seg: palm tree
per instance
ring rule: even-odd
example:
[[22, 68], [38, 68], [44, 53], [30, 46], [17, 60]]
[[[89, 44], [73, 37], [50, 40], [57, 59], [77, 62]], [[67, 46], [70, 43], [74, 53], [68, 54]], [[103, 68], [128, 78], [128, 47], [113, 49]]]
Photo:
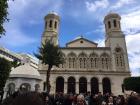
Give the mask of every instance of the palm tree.
[[41, 59], [42, 64], [48, 65], [48, 68], [46, 74], [46, 86], [47, 84], [46, 88], [48, 89], [46, 89], [49, 94], [50, 90], [50, 86], [51, 88], [49, 79], [50, 77], [50, 73], [53, 66], [55, 66], [59, 67], [60, 64], [64, 63], [63, 55], [61, 51], [58, 46], [56, 46], [52, 43], [50, 42], [52, 41], [49, 41], [44, 44], [42, 44], [42, 45], [39, 49], [39, 53], [34, 55], [37, 57], [40, 61]]

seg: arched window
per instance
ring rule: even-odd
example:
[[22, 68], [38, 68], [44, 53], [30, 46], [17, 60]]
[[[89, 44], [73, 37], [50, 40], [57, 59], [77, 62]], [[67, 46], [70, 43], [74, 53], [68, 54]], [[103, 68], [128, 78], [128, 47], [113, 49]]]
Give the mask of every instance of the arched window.
[[68, 80], [68, 91], [67, 89], [68, 94], [71, 93], [75, 94], [75, 87], [76, 89], [75, 85], [76, 86], [75, 82], [75, 78], [73, 77], [69, 77]]
[[53, 27], [57, 28], [57, 21], [55, 21], [55, 26]]
[[108, 54], [104, 53], [103, 53], [100, 58], [101, 60], [101, 65], [102, 69], [110, 69], [110, 64], [111, 66], [110, 62], [110, 58]]
[[97, 94], [99, 91], [99, 86], [98, 79], [94, 77], [91, 79], [91, 93], [93, 94]]
[[90, 66], [89, 68], [96, 69], [94, 68], [98, 68], [98, 55], [94, 53], [92, 53], [91, 55], [90, 53], [89, 60], [90, 64], [89, 62]]
[[46, 29], [47, 27], [47, 22], [46, 20], [45, 27]]
[[117, 27], [117, 23], [116, 20], [113, 20], [114, 27]]
[[63, 94], [64, 90], [64, 78], [62, 77], [57, 77], [56, 82], [56, 92], [62, 92]]
[[79, 67], [82, 68], [86, 68], [87, 66], [87, 57], [85, 53], [81, 53], [81, 55], [80, 53], [78, 59], [79, 57]]
[[35, 86], [35, 91], [38, 92], [40, 87], [39, 83], [38, 85], [37, 83]]
[[20, 85], [20, 90], [24, 92], [30, 91], [31, 89], [31, 85], [28, 83], [24, 83]]
[[119, 69], [123, 69], [125, 65], [123, 53], [122, 49], [118, 47], [118, 48], [115, 49], [115, 55], [116, 67]]
[[102, 82], [103, 88], [103, 94], [110, 93], [111, 93], [111, 83], [109, 78], [103, 78]]
[[52, 20], [50, 20], [49, 27], [52, 28]]
[[87, 79], [85, 77], [81, 77], [79, 80], [79, 93], [87, 93]]
[[13, 94], [15, 91], [15, 84], [14, 83], [10, 83], [8, 86], [8, 90], [7, 94], [8, 96]]
[[109, 30], [111, 27], [111, 23], [112, 22], [108, 21], [108, 26]]
[[69, 68], [76, 68], [76, 58], [77, 58], [75, 53], [71, 52], [73, 53], [68, 54], [68, 64]]
[[61, 68], [65, 68], [66, 64], [66, 58], [64, 53], [63, 52], [62, 57], [64, 60], [64, 62], [58, 66]]

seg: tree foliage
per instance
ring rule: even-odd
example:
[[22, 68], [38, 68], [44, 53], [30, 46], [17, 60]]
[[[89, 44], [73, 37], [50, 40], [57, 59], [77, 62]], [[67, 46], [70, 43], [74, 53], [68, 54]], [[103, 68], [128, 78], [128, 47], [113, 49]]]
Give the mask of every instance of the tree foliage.
[[7, 12], [8, 6], [8, 0], [0, 0], [0, 37], [5, 34], [5, 30], [3, 25], [4, 23], [4, 22], [8, 21], [7, 14], [8, 16], [8, 10]]
[[11, 71], [11, 63], [7, 60], [4, 58], [0, 58], [0, 91], [3, 91], [3, 89], [5, 85], [7, 79], [8, 79], [10, 71]]
[[58, 46], [56, 46], [52, 43], [49, 41], [44, 44], [42, 44], [42, 45], [39, 49], [39, 53], [34, 55], [42, 62], [42, 64], [48, 65], [48, 67], [46, 75], [46, 80], [47, 90], [49, 93], [50, 89], [50, 81], [49, 83], [50, 74], [52, 67], [55, 66], [60, 67], [58, 66], [64, 62], [63, 55], [61, 51]]
[[137, 92], [140, 93], [140, 77], [127, 77], [129, 78], [125, 78], [124, 81], [124, 86], [126, 90], [132, 90]]
[[15, 68], [21, 65], [21, 64], [22, 63], [17, 60], [13, 60], [15, 61], [11, 61], [11, 66]]

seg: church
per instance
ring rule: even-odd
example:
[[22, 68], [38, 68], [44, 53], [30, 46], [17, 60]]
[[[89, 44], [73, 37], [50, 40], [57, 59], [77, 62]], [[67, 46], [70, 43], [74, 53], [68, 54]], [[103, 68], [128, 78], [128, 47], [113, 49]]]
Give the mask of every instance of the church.
[[[90, 92], [94, 94], [101, 92], [104, 94], [107, 93], [112, 93], [116, 95], [121, 94], [122, 94], [124, 90], [123, 87], [123, 79], [130, 76], [129, 64], [127, 50], [126, 45], [125, 36], [121, 29], [121, 24], [120, 22], [121, 18], [119, 14], [115, 13], [109, 13], [104, 17], [105, 35], [105, 47], [98, 47], [98, 43], [96, 43], [90, 40], [83, 37], [80, 37], [67, 43], [65, 47], [60, 47], [61, 51], [63, 52], [63, 56], [65, 60], [65, 64], [61, 64], [59, 68], [55, 67], [51, 70], [50, 80], [51, 88], [50, 93], [62, 92], [63, 93], [83, 93]], [[56, 13], [52, 12], [45, 16], [45, 29], [42, 36], [42, 44], [46, 41], [51, 40], [55, 45], [59, 45], [58, 41], [59, 35], [60, 16]], [[44, 65], [40, 63], [39, 65], [39, 69], [38, 70], [42, 78], [42, 83], [41, 81], [40, 87], [42, 91], [45, 90], [46, 71], [47, 69], [46, 65]]]

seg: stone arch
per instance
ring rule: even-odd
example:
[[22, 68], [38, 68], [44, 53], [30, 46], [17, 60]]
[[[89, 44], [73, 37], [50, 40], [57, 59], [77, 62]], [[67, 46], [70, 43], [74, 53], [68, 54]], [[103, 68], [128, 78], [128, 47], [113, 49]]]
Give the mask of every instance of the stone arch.
[[61, 76], [60, 76], [56, 78], [56, 93], [60, 92], [64, 93], [64, 78]]
[[34, 88], [35, 86], [35, 91], [38, 92], [40, 88], [40, 85], [39, 84], [35, 84]]
[[65, 68], [66, 66], [66, 56], [62, 51], [62, 58], [64, 59], [64, 63], [60, 64], [59, 67], [61, 68]]
[[115, 62], [117, 69], [124, 69], [125, 65], [124, 56], [123, 49], [121, 47], [117, 47], [114, 49], [115, 55]]
[[91, 80], [90, 84], [91, 82], [91, 93], [93, 94], [97, 94], [99, 91], [99, 85], [98, 78], [94, 77], [92, 77]]
[[87, 93], [87, 79], [84, 77], [80, 77], [79, 80], [79, 93]]
[[28, 83], [22, 83], [20, 86], [20, 90], [24, 92], [31, 91], [31, 85]]
[[111, 93], [111, 82], [109, 78], [107, 77], [106, 77], [102, 79], [103, 92], [103, 94], [110, 93]]
[[76, 86], [76, 81], [74, 77], [72, 76], [71, 75], [68, 79], [68, 88], [67, 92], [70, 93], [71, 93], [75, 94]]
[[100, 58], [101, 68], [104, 69], [108, 69], [106, 70], [110, 69], [111, 61], [110, 62], [111, 59], [109, 55], [110, 54], [108, 54], [104, 52], [104, 53], [101, 54]]
[[73, 52], [72, 52], [67, 55], [68, 63], [68, 67], [71, 68], [76, 68], [76, 61], [77, 63], [76, 59], [77, 57], [75, 53]]
[[89, 56], [89, 68], [94, 68], [92, 69], [98, 68], [98, 64], [99, 60], [98, 61], [99, 58], [97, 54], [93, 52], [93, 54], [92, 52]]
[[15, 91], [15, 84], [13, 83], [9, 83], [7, 86], [8, 92], [7, 90], [7, 95], [12, 95]]
[[88, 57], [87, 59], [87, 54], [86, 54], [83, 52], [79, 54], [78, 58], [79, 64], [79, 68], [86, 68], [87, 66], [87, 61]]

